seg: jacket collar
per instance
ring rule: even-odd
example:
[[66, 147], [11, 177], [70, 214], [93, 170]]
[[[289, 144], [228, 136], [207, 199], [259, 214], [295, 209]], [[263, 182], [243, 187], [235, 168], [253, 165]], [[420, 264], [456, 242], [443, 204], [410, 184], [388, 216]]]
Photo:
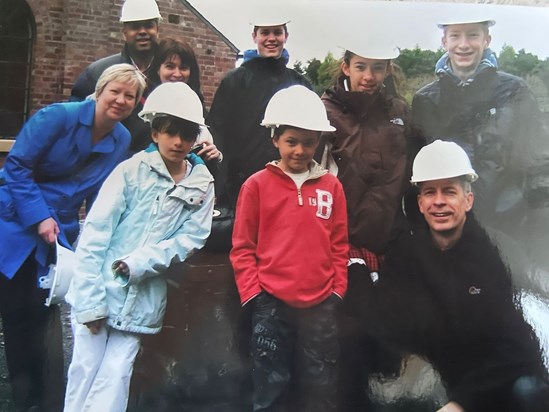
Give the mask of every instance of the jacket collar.
[[[103, 153], [110, 153], [114, 151], [117, 144], [123, 137], [125, 128], [121, 127], [120, 123], [116, 123], [112, 131], [102, 139], [93, 147], [92, 152]], [[82, 108], [79, 112], [79, 123], [86, 126], [91, 129], [93, 126], [96, 107], [96, 100], [89, 98], [80, 103], [74, 103], [77, 104], [81, 104]], [[77, 141], [77, 145], [81, 149], [87, 148], [89, 144], [82, 141]]]
[[345, 86], [346, 76], [342, 75], [338, 78], [336, 86], [332, 89], [327, 90], [327, 95], [331, 96], [340, 101], [347, 109], [360, 116], [365, 114], [373, 107], [385, 106], [387, 100], [386, 97], [385, 89], [383, 88], [372, 94], [348, 91]]
[[280, 58], [276, 59], [272, 57], [261, 57], [257, 52], [257, 50], [249, 50], [245, 52], [245, 58], [243, 63], [242, 63], [241, 67], [254, 67], [258, 68], [258, 70], [274, 72], [283, 72], [286, 68], [288, 62], [289, 56], [285, 48], [282, 55]]
[[[175, 185], [190, 188], [195, 188], [205, 192], [207, 191], [209, 183], [213, 182], [213, 178], [203, 161], [198, 156], [192, 154], [186, 157], [187, 162], [188, 161], [192, 168], [190, 175]], [[151, 149], [151, 145], [149, 148], [134, 155], [153, 172], [173, 182], [173, 180], [158, 150]]]
[[273, 60], [282, 61], [285, 67], [288, 64], [289, 60], [289, 55], [288, 50], [284, 48], [281, 55], [278, 59], [270, 58], [272, 57], [265, 58], [259, 55], [258, 50], [256, 49], [249, 49], [244, 51], [243, 56], [243, 63], [245, 63], [254, 59], [268, 59]]
[[[317, 179], [324, 175], [328, 173], [328, 171], [320, 166], [314, 159], [309, 166], [309, 175], [306, 180], [310, 180]], [[280, 168], [279, 164], [279, 160], [269, 162], [266, 166], [267, 169], [274, 172], [278, 174], [282, 174], [286, 176], [286, 173]]]
[[484, 52], [481, 60], [475, 72], [467, 80], [462, 80], [455, 75], [451, 66], [451, 63], [447, 52], [437, 61], [435, 68], [435, 73], [439, 78], [444, 77], [448, 77], [458, 86], [465, 87], [472, 83], [480, 73], [487, 71], [493, 71], [497, 70], [498, 64], [495, 54], [489, 47]]

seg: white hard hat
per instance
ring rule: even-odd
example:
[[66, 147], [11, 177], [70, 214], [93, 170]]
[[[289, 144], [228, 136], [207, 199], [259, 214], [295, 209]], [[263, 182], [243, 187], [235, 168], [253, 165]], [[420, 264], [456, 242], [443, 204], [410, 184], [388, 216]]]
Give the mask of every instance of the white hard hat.
[[359, 44], [343, 46], [340, 46], [341, 48], [351, 52], [354, 54], [364, 58], [370, 59], [383, 60], [389, 60], [397, 58], [399, 55], [399, 49], [394, 44], [384, 43], [377, 41], [370, 42], [364, 41]]
[[317, 94], [306, 87], [301, 85], [296, 85], [280, 90], [272, 96], [266, 108], [264, 118], [260, 125], [273, 128], [283, 125], [297, 127], [302, 129], [318, 131], [334, 131], [335, 129], [328, 120], [325, 107], [320, 98]]
[[291, 22], [291, 20], [289, 20], [282, 18], [276, 19], [278, 18], [263, 18], [249, 23], [253, 26], [256, 27], [270, 27], [283, 26]]
[[463, 17], [457, 17], [445, 19], [438, 23], [437, 26], [442, 29], [447, 26], [451, 25], [470, 24], [485, 24], [490, 27], [496, 24], [495, 20], [485, 17], [478, 17], [480, 16], [472, 17], [467, 17], [461, 16]]
[[76, 264], [76, 257], [73, 251], [64, 247], [56, 240], [56, 263], [51, 265], [48, 274], [39, 278], [39, 287], [45, 289], [50, 289], [49, 295], [45, 302], [46, 306], [57, 304], [62, 302], [69, 288], [72, 279], [74, 268]]
[[437, 140], [432, 143], [423, 147], [416, 156], [413, 163], [413, 174], [410, 182], [414, 183], [465, 176], [469, 182], [473, 182], [477, 180], [478, 176], [474, 170], [466, 153], [457, 143]]
[[159, 10], [158, 6], [155, 0], [126, 0], [122, 6], [120, 22], [126, 23], [124, 22], [140, 21], [156, 19], [160, 20], [162, 19]]
[[145, 121], [151, 122], [155, 117], [169, 115], [190, 121], [204, 126], [203, 107], [198, 95], [185, 83], [181, 82], [176, 82], [172, 83], [168, 82], [160, 85], [152, 91], [145, 102], [143, 109], [138, 115]]

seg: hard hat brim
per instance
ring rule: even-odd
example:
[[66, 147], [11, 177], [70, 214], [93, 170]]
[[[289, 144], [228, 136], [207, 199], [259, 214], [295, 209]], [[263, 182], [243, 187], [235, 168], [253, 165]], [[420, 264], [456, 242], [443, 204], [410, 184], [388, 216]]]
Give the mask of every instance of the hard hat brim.
[[486, 27], [491, 27], [495, 25], [497, 21], [490, 19], [456, 19], [456, 20], [439, 23], [437, 25], [438, 28], [443, 29], [447, 26], [453, 25], [470, 24], [485, 24], [488, 26]]
[[271, 27], [284, 26], [291, 22], [291, 20], [287, 20], [283, 19], [282, 20], [264, 21], [256, 22], [258, 23], [250, 22], [249, 24], [254, 27]]
[[400, 54], [400, 50], [395, 46], [389, 46], [385, 48], [371, 49], [356, 47], [349, 48], [342, 46], [337, 46], [344, 50], [352, 53], [363, 58], [377, 60], [392, 60], [397, 58]]
[[330, 125], [323, 126], [317, 127], [319, 126], [311, 126], [307, 127], [304, 125], [297, 125], [291, 124], [287, 122], [283, 123], [275, 123], [269, 122], [267, 123], [263, 122], [259, 125], [269, 128], [277, 128], [281, 126], [284, 126], [293, 127], [305, 130], [309, 130], [321, 132], [331, 132], [336, 131], [336, 128]]

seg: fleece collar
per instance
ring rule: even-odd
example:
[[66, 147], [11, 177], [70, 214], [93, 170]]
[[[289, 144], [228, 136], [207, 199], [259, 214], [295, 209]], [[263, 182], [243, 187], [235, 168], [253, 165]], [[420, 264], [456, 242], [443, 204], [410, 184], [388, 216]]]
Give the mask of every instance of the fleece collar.
[[475, 72], [466, 80], [462, 80], [456, 76], [453, 72], [447, 51], [438, 61], [435, 67], [435, 74], [439, 77], [447, 76], [454, 81], [457, 86], [467, 86], [472, 83], [479, 74], [487, 70], [497, 70], [498, 64], [495, 54], [489, 47], [484, 52], [481, 60]]
[[[259, 58], [265, 58], [261, 56], [260, 56], [257, 50], [258, 49], [250, 49], [243, 52], [243, 62], [245, 63], [251, 60]], [[285, 67], [288, 64], [289, 60], [289, 55], [288, 51], [284, 48], [281, 55], [279, 59], [274, 59], [277, 60], [281, 60], [284, 64]]]
[[[191, 154], [186, 157], [192, 168], [190, 175], [177, 184], [186, 187], [199, 189], [205, 192], [207, 190], [209, 182], [213, 182], [213, 178], [209, 172], [205, 164], [200, 157], [194, 154]], [[172, 180], [168, 170], [158, 151], [153, 149], [149, 146], [146, 150], [138, 153], [133, 157], [138, 157], [140, 161], [147, 165], [150, 170], [167, 179]]]
[[[309, 166], [309, 175], [307, 180], [317, 179], [324, 175], [328, 173], [328, 171], [322, 167], [313, 159]], [[282, 173], [285, 175], [284, 171], [280, 168], [278, 159], [277, 161], [271, 161], [265, 166], [269, 169], [278, 173]]]

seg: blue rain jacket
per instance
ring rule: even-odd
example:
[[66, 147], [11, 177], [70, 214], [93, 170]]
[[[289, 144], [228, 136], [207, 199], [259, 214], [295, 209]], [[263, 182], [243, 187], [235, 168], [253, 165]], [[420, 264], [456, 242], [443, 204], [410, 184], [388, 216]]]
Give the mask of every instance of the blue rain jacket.
[[118, 163], [127, 158], [130, 136], [126, 128], [120, 123], [96, 145], [92, 145], [92, 128], [96, 104], [92, 99], [83, 102], [53, 104], [37, 112], [23, 127], [0, 172], [0, 273], [11, 279], [34, 250], [38, 268], [38, 275], [46, 273], [50, 248], [37, 234], [37, 223], [52, 216], [57, 222], [60, 230], [59, 239], [63, 245], [69, 247], [76, 240], [79, 231], [78, 214], [83, 201], [87, 198], [91, 201], [105, 179]]

